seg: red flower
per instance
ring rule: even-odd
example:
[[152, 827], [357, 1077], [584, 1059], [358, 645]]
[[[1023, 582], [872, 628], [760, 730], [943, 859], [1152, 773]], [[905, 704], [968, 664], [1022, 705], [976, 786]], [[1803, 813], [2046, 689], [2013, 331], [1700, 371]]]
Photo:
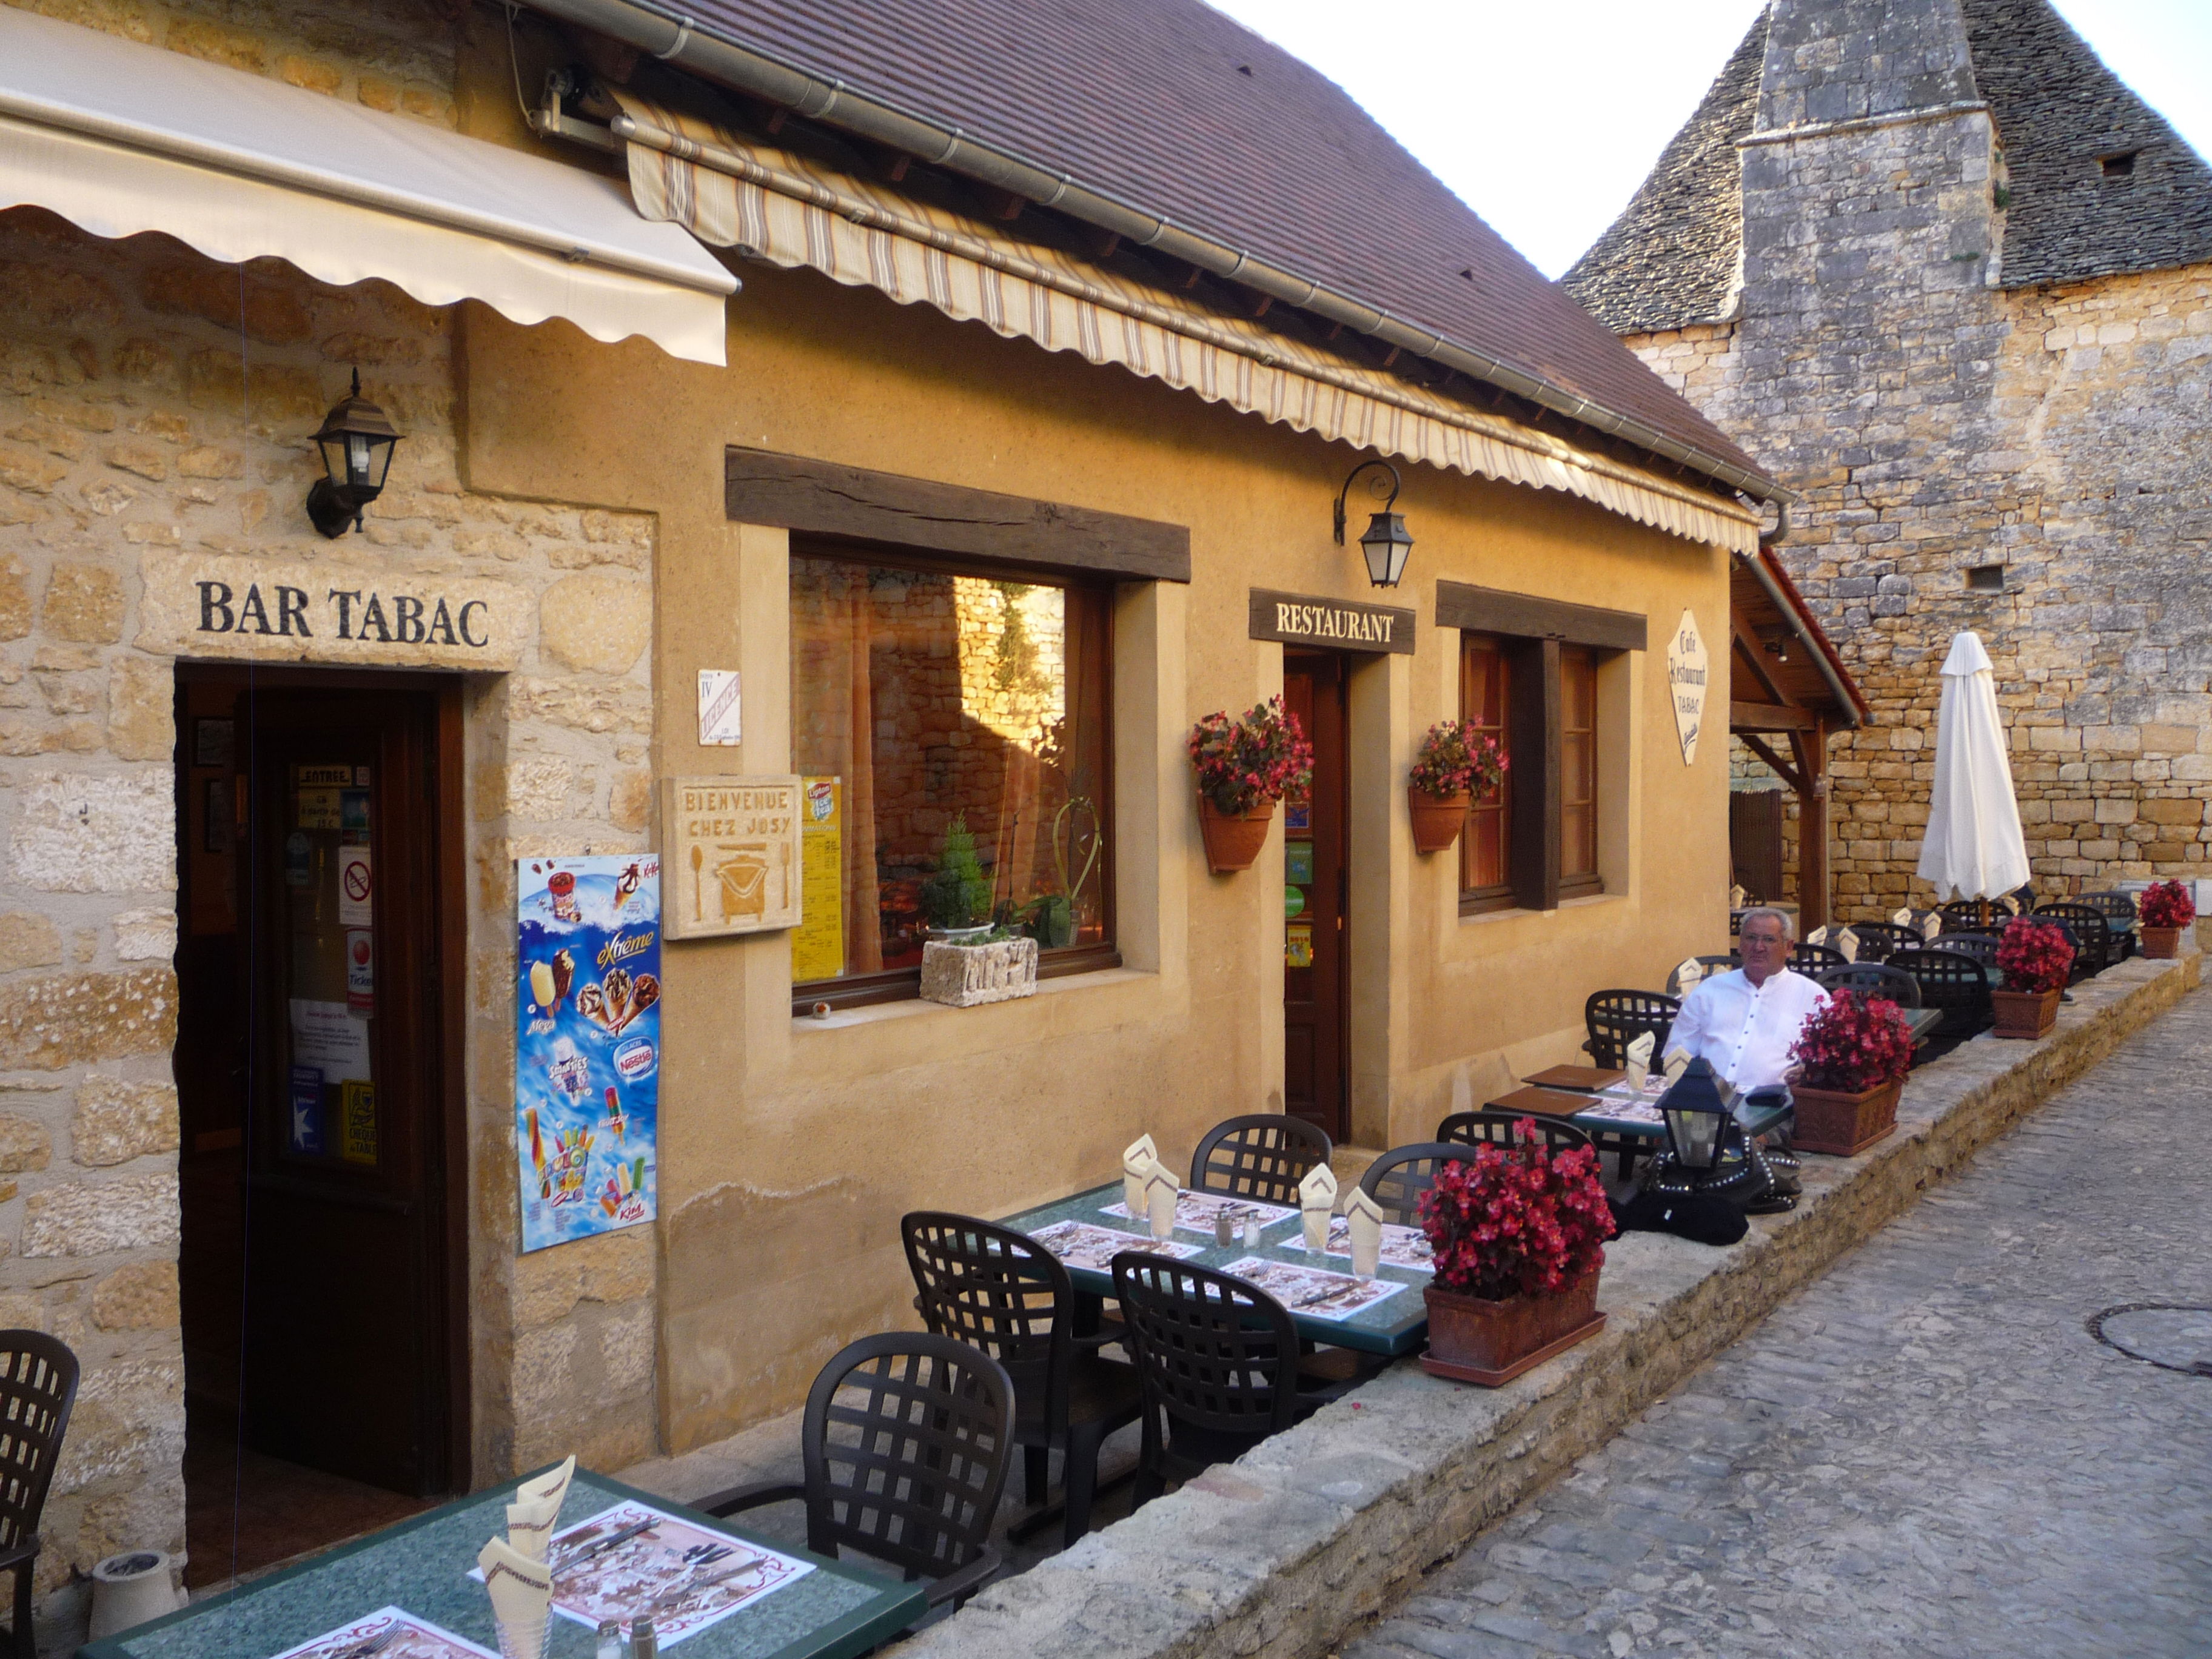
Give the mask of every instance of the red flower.
[[1231, 720], [1224, 711], [1209, 714], [1197, 723], [1188, 741], [1188, 750], [1197, 771], [1199, 788], [1220, 813], [1240, 816], [1263, 802], [1280, 801], [1286, 794], [1302, 795], [1310, 785], [1313, 751], [1297, 720], [1279, 696], [1249, 709], [1241, 720]]
[[2137, 902], [2139, 921], [2144, 927], [2185, 927], [2194, 921], [2197, 914], [2189, 890], [2181, 881], [2175, 879], [2153, 884], [2142, 894]]
[[1996, 962], [2004, 975], [2007, 989], [2017, 992], [2042, 992], [2063, 988], [2069, 981], [2076, 951], [2064, 930], [2055, 924], [2023, 916], [2008, 922], [2002, 933]]
[[1911, 1051], [1911, 1030], [1894, 1001], [1844, 988], [1826, 999], [1807, 1018], [1790, 1054], [1804, 1067], [1806, 1083], [1814, 1088], [1858, 1093], [1903, 1077], [1910, 1067]]
[[1505, 769], [1506, 757], [1498, 739], [1459, 720], [1446, 720], [1431, 726], [1407, 778], [1413, 787], [1442, 799], [1465, 793], [1480, 799], [1496, 792]]
[[1576, 1147], [1553, 1157], [1539, 1139], [1534, 1120], [1523, 1119], [1516, 1127], [1516, 1144], [1510, 1149], [1486, 1144], [1470, 1159], [1443, 1164], [1421, 1203], [1422, 1224], [1434, 1253], [1436, 1282], [1444, 1288], [1491, 1299], [1560, 1292], [1572, 1288], [1602, 1264], [1602, 1243], [1615, 1231], [1592, 1150]]

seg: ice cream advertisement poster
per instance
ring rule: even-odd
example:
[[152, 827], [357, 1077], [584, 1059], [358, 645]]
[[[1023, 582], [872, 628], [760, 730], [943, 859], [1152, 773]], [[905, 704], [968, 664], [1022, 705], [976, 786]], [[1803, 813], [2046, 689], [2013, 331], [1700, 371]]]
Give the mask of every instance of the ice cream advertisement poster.
[[660, 866], [657, 854], [518, 860], [516, 1145], [525, 1252], [653, 1220], [656, 1212], [657, 1098], [660, 1069]]

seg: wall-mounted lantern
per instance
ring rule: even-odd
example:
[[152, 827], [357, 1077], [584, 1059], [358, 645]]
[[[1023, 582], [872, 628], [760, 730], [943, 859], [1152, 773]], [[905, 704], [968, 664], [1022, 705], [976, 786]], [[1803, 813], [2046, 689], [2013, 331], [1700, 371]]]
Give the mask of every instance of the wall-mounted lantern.
[[305, 505], [315, 528], [326, 538], [337, 538], [350, 526], [359, 532], [363, 508], [380, 494], [399, 435], [380, 407], [362, 398], [357, 367], [354, 371], [350, 394], [330, 410], [316, 436], [327, 475], [312, 487]]
[[[1349, 474], [1334, 507], [1334, 542], [1340, 546], [1346, 542], [1346, 499], [1352, 483], [1363, 471], [1376, 468], [1388, 474], [1387, 494], [1382, 510], [1374, 513], [1360, 540], [1373, 587], [1395, 587], [1399, 582], [1413, 543], [1401, 516], [1392, 510], [1402, 483], [1396, 469], [1388, 462], [1376, 459], [1361, 463]], [[1387, 485], [1379, 476], [1370, 482], [1370, 495], [1384, 499]]]

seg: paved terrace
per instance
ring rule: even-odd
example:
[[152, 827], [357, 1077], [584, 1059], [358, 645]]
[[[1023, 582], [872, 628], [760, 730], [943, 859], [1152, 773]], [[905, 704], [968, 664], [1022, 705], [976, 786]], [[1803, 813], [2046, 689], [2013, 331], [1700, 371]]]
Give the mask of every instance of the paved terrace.
[[[1856, 1547], [1762, 1558], [1743, 1543], [1761, 1521], [1819, 1492], [1827, 1538], [1872, 1491], [1850, 1483], [1928, 1456], [1918, 1426], [1865, 1443], [1881, 1412], [1849, 1356], [1900, 1353], [1942, 1375], [1951, 1410], [2033, 1405], [2044, 1370], [2018, 1364], [2027, 1335], [1990, 1376], [1949, 1358], [1948, 1321], [1972, 1286], [1923, 1310], [1942, 1273], [1913, 1274], [1911, 1249], [1886, 1243], [1876, 1261], [1904, 1256], [1903, 1278], [1862, 1292], [1857, 1273], [1820, 1289], [1821, 1305], [1856, 1310], [1810, 1337], [1801, 1307], [1663, 1405], [1667, 1395], [1829, 1267], [2197, 986], [2202, 957], [2126, 963], [2075, 988], [2054, 1034], [2034, 1044], [1981, 1037], [1912, 1075], [1899, 1107], [1899, 1131], [1857, 1159], [1807, 1158], [1805, 1199], [1791, 1215], [1754, 1219], [1744, 1242], [1721, 1250], [1656, 1234], [1632, 1234], [1611, 1243], [1599, 1302], [1611, 1317], [1603, 1334], [1498, 1391], [1462, 1388], [1403, 1362], [1302, 1425], [1124, 1519], [1119, 1494], [1101, 1503], [1100, 1528], [1072, 1550], [1046, 1557], [1056, 1528], [1009, 1558], [1020, 1569], [900, 1646], [901, 1659], [1242, 1655], [1320, 1656], [1356, 1641], [1360, 1659], [1462, 1659], [1544, 1651], [1625, 1655], [1671, 1633], [1670, 1651], [1743, 1638], [1804, 1651], [1803, 1627], [1856, 1595], [1891, 1606], [1905, 1566], [1866, 1548], [1881, 1529], [1865, 1526]], [[2121, 1408], [2053, 1407], [1993, 1413], [1956, 1451], [1948, 1493], [1931, 1467], [1920, 1498], [1972, 1511], [1945, 1539], [2010, 1523], [2021, 1531], [2014, 1561], [2032, 1565], [2034, 1540], [2061, 1536], [2049, 1490], [2022, 1488], [2010, 1506], [1988, 1482], [1960, 1485], [1957, 1470], [2011, 1443], [2071, 1454], [2159, 1431]], [[680, 1501], [746, 1480], [799, 1478], [796, 1412], [711, 1447], [625, 1470], [622, 1478]], [[1786, 1481], [1731, 1460], [1752, 1445], [1720, 1408], [1742, 1395], [1750, 1424], [1787, 1437], [1790, 1400], [1809, 1393], [1837, 1443]], [[1628, 1512], [1650, 1480], [1614, 1471], [1681, 1436], [1685, 1501], [1648, 1504], [1648, 1542]], [[2145, 1252], [2168, 1235], [2129, 1198], [2136, 1175], [2112, 1175], [2101, 1188], [2116, 1210], [2115, 1237]], [[2127, 1170], [2163, 1164], [2185, 1182], [2192, 1140], [2150, 1126], [2128, 1139]], [[2140, 1099], [2147, 1064], [2134, 1051], [2086, 1086], [2096, 1112]], [[2035, 1167], [2034, 1148], [2063, 1144], [2086, 1162], [2080, 1105], [2069, 1096], [2062, 1114], [2006, 1152]], [[1911, 1239], [1968, 1223], [1980, 1176], [1915, 1216]], [[1908, 1528], [1916, 1585], [1962, 1582], [1957, 1559]], [[1874, 1622], [1852, 1625], [1856, 1651], [1978, 1651], [1935, 1637], [1966, 1622], [1928, 1625], [1930, 1644], [1873, 1639]], [[2063, 1299], [2065, 1265], [2039, 1257], [2021, 1236], [2009, 1271]], [[2077, 1567], [2106, 1586], [2131, 1570], [2131, 1551], [2116, 1537]], [[2096, 1352], [2081, 1358], [2086, 1398], [2108, 1399], [2113, 1365], [2151, 1369]], [[803, 1539], [797, 1504], [749, 1516], [762, 1530]], [[1912, 1297], [1887, 1324], [1851, 1297]], [[2189, 1060], [2150, 1048], [2181, 1089], [2197, 1085]], [[2193, 1001], [2183, 1020], [2205, 1053], [2212, 1012]], [[1106, 1472], [1134, 1459], [1134, 1429], [1109, 1443]], [[1753, 1591], [1723, 1573], [1721, 1559], [1741, 1578], [1750, 1564], [1782, 1579]], [[1551, 1494], [1535, 1495], [1625, 1430], [1628, 1434]], [[1020, 1515], [1018, 1468], [1001, 1523]], [[1404, 1612], [1361, 1637], [1374, 1616], [1404, 1601]], [[1594, 1504], [1554, 1523], [1550, 1507]], [[1711, 1380], [1739, 1365], [1753, 1383]]]

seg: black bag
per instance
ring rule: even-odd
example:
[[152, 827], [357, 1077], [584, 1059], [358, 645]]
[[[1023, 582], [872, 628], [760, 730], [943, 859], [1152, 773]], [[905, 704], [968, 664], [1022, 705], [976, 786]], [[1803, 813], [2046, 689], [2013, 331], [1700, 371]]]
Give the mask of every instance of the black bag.
[[1740, 1241], [1749, 1230], [1742, 1211], [1723, 1199], [1695, 1194], [1677, 1198], [1648, 1191], [1638, 1194], [1626, 1205], [1612, 1205], [1617, 1230], [1664, 1231], [1710, 1245], [1726, 1246]]

